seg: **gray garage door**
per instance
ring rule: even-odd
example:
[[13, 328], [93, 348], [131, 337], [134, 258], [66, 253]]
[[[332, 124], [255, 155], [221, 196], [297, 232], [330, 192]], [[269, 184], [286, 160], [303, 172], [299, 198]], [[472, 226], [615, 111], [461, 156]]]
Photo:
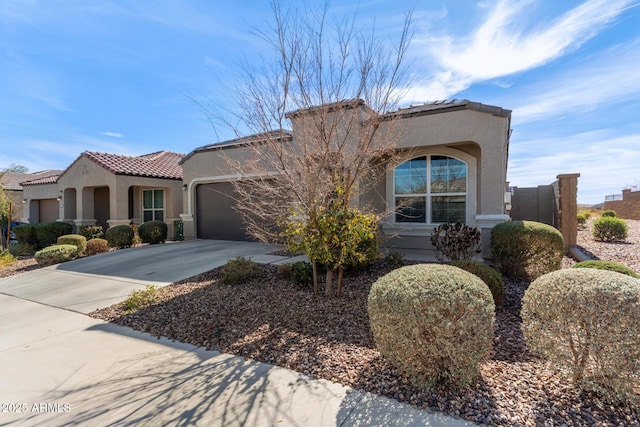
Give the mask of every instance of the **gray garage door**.
[[197, 238], [216, 239], [241, 241], [252, 240], [246, 233], [245, 227], [240, 216], [233, 208], [235, 201], [228, 195], [235, 194], [231, 183], [213, 183], [197, 185], [196, 192]]

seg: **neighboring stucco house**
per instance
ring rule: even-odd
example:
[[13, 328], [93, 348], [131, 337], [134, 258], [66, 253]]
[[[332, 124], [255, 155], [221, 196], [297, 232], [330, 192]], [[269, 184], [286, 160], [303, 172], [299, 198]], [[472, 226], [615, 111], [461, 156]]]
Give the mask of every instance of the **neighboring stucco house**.
[[[511, 111], [462, 99], [409, 107], [385, 114], [382, 126], [388, 123], [399, 127], [400, 139], [395, 146], [401, 150], [411, 150], [411, 160], [392, 156], [384, 165], [384, 177], [374, 184], [374, 188], [359, 196], [360, 207], [371, 206], [379, 213], [397, 211], [385, 216], [381, 226], [387, 247], [410, 249], [431, 249], [429, 236], [438, 223], [460, 221], [483, 230], [483, 256], [489, 257], [489, 231], [495, 224], [509, 220], [505, 210], [506, 181]], [[248, 240], [240, 217], [233, 211], [232, 180], [241, 178], [231, 171], [225, 158], [242, 159], [247, 152], [247, 144], [260, 143], [259, 136], [254, 136], [201, 147], [194, 150], [182, 160], [184, 184], [187, 190], [182, 215], [185, 237], [239, 240]], [[311, 109], [296, 112], [290, 116], [294, 140], [303, 122], [302, 116], [314, 113]], [[351, 109], [353, 114], [358, 114], [360, 109], [368, 109], [363, 101], [346, 103], [340, 108]]]
[[[170, 237], [173, 235], [173, 226], [182, 208], [182, 169], [179, 162], [184, 155], [167, 151], [161, 151], [139, 156], [128, 156], [87, 151], [83, 153], [65, 170], [59, 176], [43, 180], [34, 180], [22, 183], [25, 206], [24, 220], [31, 223], [55, 220], [77, 225], [101, 225], [105, 230], [111, 226], [122, 224], [138, 224], [150, 220], [161, 220], [168, 224]], [[51, 200], [55, 201], [55, 219], [49, 213], [45, 219], [42, 214], [43, 200], [48, 205]]]
[[[3, 175], [1, 179], [0, 184], [13, 203], [12, 216], [12, 221], [21, 221], [24, 216], [25, 200], [24, 200], [22, 183], [26, 181], [37, 180], [55, 179], [62, 171], [58, 170], [44, 170], [39, 172], [29, 173], [18, 173], [10, 171]], [[42, 202], [42, 215], [47, 216], [57, 204], [54, 197], [52, 203]], [[40, 215], [40, 204], [33, 209]], [[58, 218], [57, 215], [53, 218]]]

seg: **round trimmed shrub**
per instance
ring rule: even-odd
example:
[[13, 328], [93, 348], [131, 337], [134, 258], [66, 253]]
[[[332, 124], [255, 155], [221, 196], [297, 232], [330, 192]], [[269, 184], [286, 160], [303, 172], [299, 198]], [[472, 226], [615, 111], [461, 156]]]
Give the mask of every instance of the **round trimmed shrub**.
[[58, 245], [68, 244], [76, 246], [78, 251], [77, 254], [79, 255], [84, 253], [86, 249], [87, 245], [87, 240], [84, 236], [76, 234], [71, 234], [58, 237], [57, 242]]
[[148, 221], [138, 226], [138, 234], [140, 238], [142, 243], [156, 244], [164, 242], [167, 238], [168, 228], [167, 224], [162, 221]]
[[134, 237], [134, 231], [132, 227], [128, 225], [116, 225], [106, 230], [105, 236], [108, 243], [110, 247], [121, 248], [119, 249], [130, 247], [133, 245]]
[[93, 238], [87, 242], [86, 253], [88, 255], [93, 255], [109, 251], [109, 244], [106, 239], [98, 238]]
[[609, 217], [613, 218], [617, 217], [617, 215], [615, 211], [613, 210], [606, 210], [602, 212], [601, 217]]
[[501, 305], [503, 301], [504, 289], [504, 284], [501, 276], [499, 272], [487, 265], [481, 262], [466, 260], [452, 262], [451, 265], [460, 268], [477, 276], [488, 286], [493, 298], [495, 305]]
[[584, 227], [586, 224], [588, 219], [586, 215], [583, 213], [578, 213], [577, 216], [577, 220], [579, 227], [584, 228]]
[[453, 266], [436, 264], [417, 264], [396, 269], [379, 279], [372, 285], [368, 299], [368, 311], [371, 330], [377, 347], [383, 357], [399, 370], [409, 376], [414, 384], [420, 387], [428, 387], [442, 383], [464, 386], [470, 384], [479, 374], [479, 363], [489, 355], [492, 347], [495, 312], [495, 306], [489, 289], [477, 276]]
[[38, 264], [43, 266], [47, 266], [64, 262], [71, 260], [77, 256], [77, 248], [75, 245], [63, 244], [61, 245], [53, 245], [43, 249], [35, 253], [35, 258]]
[[529, 349], [544, 355], [560, 370], [569, 371], [575, 384], [584, 389], [594, 389], [613, 399], [625, 396], [633, 387], [632, 380], [640, 370], [640, 287], [637, 279], [613, 271], [579, 268], [556, 271], [540, 277], [531, 284], [525, 293], [521, 312], [523, 332]]
[[220, 276], [222, 284], [242, 284], [247, 282], [258, 276], [261, 270], [259, 264], [253, 261], [249, 258], [246, 258], [242, 256], [237, 257], [229, 260], [220, 270]]
[[630, 276], [636, 278], [640, 278], [640, 274], [637, 273], [629, 267], [620, 263], [615, 262], [611, 261], [599, 260], [588, 260], [586, 261], [578, 262], [571, 267], [574, 268], [588, 268], [604, 270], [613, 271]]
[[564, 254], [564, 244], [562, 234], [555, 228], [549, 225], [532, 221], [509, 221], [495, 226], [491, 231], [491, 247], [494, 259], [499, 270], [507, 277], [528, 280], [532, 280], [544, 274], [561, 268], [562, 261]]
[[628, 235], [628, 225], [624, 220], [613, 217], [604, 217], [604, 216], [594, 221], [592, 233], [595, 239], [606, 242], [625, 240]]

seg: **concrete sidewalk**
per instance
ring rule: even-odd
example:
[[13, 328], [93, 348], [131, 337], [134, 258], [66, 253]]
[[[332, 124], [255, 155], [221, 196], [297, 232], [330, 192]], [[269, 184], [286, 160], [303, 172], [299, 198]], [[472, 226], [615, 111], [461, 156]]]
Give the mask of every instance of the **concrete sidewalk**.
[[0, 401], [10, 412], [0, 412], [0, 425], [173, 425], [246, 426], [468, 426], [473, 424], [418, 410], [387, 398], [351, 390], [341, 385], [322, 380], [313, 380], [293, 371], [150, 336], [127, 328], [93, 319], [81, 314], [0, 294], [0, 368]]

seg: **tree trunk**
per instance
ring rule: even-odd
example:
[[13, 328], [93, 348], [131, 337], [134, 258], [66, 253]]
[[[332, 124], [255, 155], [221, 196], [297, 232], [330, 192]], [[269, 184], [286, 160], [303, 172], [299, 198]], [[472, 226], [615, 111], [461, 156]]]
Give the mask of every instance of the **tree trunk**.
[[333, 270], [327, 270], [326, 274], [325, 291], [325, 295], [330, 297], [333, 293], [332, 288], [332, 282]]
[[343, 275], [344, 271], [343, 266], [339, 268], [338, 281], [338, 288], [337, 293], [339, 298], [343, 297], [342, 296]]
[[314, 296], [317, 296], [318, 294], [318, 283], [317, 264], [315, 260], [313, 262], [312, 260], [313, 278], [314, 292]]

